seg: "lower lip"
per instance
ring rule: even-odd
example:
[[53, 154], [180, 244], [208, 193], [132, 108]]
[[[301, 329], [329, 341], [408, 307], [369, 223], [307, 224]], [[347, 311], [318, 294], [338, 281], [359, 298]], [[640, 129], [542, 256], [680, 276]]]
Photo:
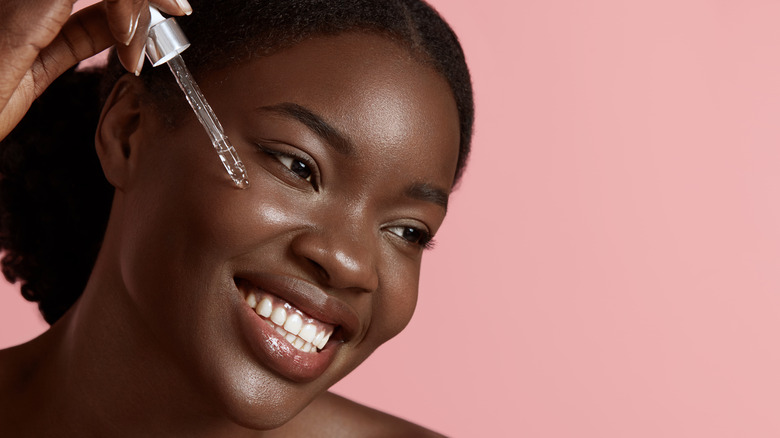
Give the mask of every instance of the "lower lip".
[[330, 341], [322, 351], [307, 353], [297, 349], [284, 339], [250, 307], [242, 302], [242, 311], [239, 318], [241, 327], [252, 351], [265, 364], [284, 377], [297, 382], [307, 382], [315, 379], [323, 374], [333, 360], [335, 352], [338, 348], [338, 344]]

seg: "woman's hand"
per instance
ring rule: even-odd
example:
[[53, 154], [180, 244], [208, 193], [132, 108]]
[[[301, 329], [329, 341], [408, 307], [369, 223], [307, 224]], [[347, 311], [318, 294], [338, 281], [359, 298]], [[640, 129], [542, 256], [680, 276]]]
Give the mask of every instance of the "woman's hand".
[[[110, 0], [88, 7], [71, 16], [74, 0], [1, 0], [0, 5], [0, 139], [4, 138], [19, 122], [35, 99], [62, 73], [77, 63], [115, 44], [122, 64], [130, 71], [138, 74], [143, 61], [143, 51], [149, 19], [148, 0]], [[186, 0], [156, 0], [155, 4], [163, 11], [172, 15], [189, 14], [191, 10]]]
[[[149, 0], [104, 0], [108, 24], [112, 34], [117, 43], [117, 51], [121, 62], [128, 71], [139, 74], [144, 60], [144, 48], [146, 40], [146, 30], [150, 21]], [[155, 0], [151, 2], [161, 10], [171, 15], [182, 15], [189, 14], [193, 11], [187, 0]]]

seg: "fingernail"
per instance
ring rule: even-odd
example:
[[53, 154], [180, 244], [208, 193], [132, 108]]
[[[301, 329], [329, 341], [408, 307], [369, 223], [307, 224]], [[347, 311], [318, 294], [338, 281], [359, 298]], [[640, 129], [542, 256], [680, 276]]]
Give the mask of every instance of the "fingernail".
[[186, 15], [190, 15], [192, 12], [192, 8], [188, 1], [186, 0], [176, 0], [177, 3], [180, 8]]
[[138, 24], [140, 20], [140, 10], [135, 17], [131, 17], [130, 26], [128, 30], [128, 37], [123, 42], [127, 47], [132, 40], [137, 30]]
[[145, 47], [141, 52], [140, 57], [136, 66], [136, 68], [134, 72], [135, 76], [139, 76], [144, 64], [145, 60]]

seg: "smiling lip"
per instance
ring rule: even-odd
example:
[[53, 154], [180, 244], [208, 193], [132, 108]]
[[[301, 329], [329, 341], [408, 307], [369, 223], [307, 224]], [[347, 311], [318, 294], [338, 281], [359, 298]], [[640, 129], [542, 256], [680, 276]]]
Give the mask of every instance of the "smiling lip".
[[[333, 360], [342, 343], [354, 338], [359, 329], [360, 323], [358, 315], [350, 306], [311, 284], [294, 278], [267, 274], [238, 274], [235, 283], [241, 294], [242, 310], [239, 315], [240, 325], [251, 349], [267, 366], [283, 376], [294, 381], [303, 382], [312, 380], [323, 374]], [[304, 314], [321, 322], [336, 327], [334, 335], [320, 351], [305, 352], [295, 347], [275, 330], [274, 326], [270, 324], [246, 303], [245, 296], [250, 293], [268, 294], [279, 298]]]

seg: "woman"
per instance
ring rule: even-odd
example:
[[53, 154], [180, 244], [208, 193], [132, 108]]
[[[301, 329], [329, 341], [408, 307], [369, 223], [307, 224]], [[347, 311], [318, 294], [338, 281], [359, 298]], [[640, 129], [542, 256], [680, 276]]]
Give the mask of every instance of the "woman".
[[[23, 280], [23, 295], [37, 302], [52, 328], [36, 340], [0, 353], [0, 429], [14, 431], [15, 436], [85, 435], [106, 436], [426, 436], [426, 430], [327, 393], [327, 389], [405, 327], [415, 307], [421, 255], [445, 217], [448, 195], [461, 174], [468, 154], [473, 113], [468, 72], [454, 34], [428, 6], [416, 0], [344, 1], [237, 0], [193, 4], [194, 15], [178, 20], [193, 43], [184, 56], [247, 168], [250, 189], [234, 188], [167, 70], [146, 68], [139, 77], [124, 72], [115, 58], [100, 76], [107, 95], [94, 132], [99, 169], [89, 170], [92, 142], [41, 129], [37, 117], [47, 117], [46, 95], [3, 144], [2, 179], [4, 271], [9, 280]], [[85, 113], [79, 108], [63, 107], [59, 95], [78, 96], [73, 106], [86, 103], [83, 81], [96, 76], [69, 72], [53, 87], [54, 119], [67, 128], [95, 125], [63, 119]], [[94, 41], [112, 39], [102, 5], [84, 12], [80, 29], [91, 29]], [[81, 46], [70, 37], [74, 62], [101, 44]], [[132, 52], [137, 31], [116, 38], [131, 42], [122, 52]], [[180, 14], [188, 9], [165, 3], [166, 12]], [[123, 55], [124, 68], [137, 72], [127, 57]], [[5, 112], [3, 126], [17, 123]], [[31, 198], [39, 201], [40, 207], [27, 207]]]

